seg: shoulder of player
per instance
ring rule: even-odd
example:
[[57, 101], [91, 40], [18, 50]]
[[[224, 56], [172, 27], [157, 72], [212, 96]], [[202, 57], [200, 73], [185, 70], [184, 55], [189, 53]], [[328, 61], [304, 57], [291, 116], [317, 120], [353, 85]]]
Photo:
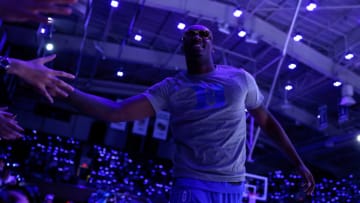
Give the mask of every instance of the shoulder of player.
[[219, 69], [221, 69], [225, 71], [236, 73], [244, 74], [248, 73], [247, 71], [240, 67], [238, 67], [227, 65], [217, 65], [216, 67]]

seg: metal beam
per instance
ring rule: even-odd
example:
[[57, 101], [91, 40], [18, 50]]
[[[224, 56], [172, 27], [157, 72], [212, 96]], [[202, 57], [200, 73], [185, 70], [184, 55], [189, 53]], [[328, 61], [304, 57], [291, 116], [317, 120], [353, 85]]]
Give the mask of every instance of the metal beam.
[[[225, 5], [225, 4], [208, 0], [184, 1], [154, 0], [147, 0], [144, 5], [160, 9], [169, 10], [175, 12], [182, 13], [186, 12], [191, 16], [197, 17], [201, 16], [203, 19], [207, 19], [211, 21], [216, 21], [227, 22], [232, 26], [239, 27], [237, 19], [232, 16], [232, 11], [236, 8], [233, 6]], [[330, 78], [337, 79], [354, 86], [357, 92], [360, 92], [360, 76], [342, 66], [335, 63], [332, 58], [330, 58], [322, 54], [313, 48], [302, 43], [291, 41], [289, 44], [288, 54], [305, 64]], [[247, 30], [250, 30], [260, 36], [262, 40], [275, 47], [281, 50], [286, 38], [286, 34], [269, 23], [257, 17], [244, 12], [244, 25]], [[134, 0], [126, 0], [135, 3], [137, 2]], [[198, 6], [200, 5], [207, 5], [205, 6]]]
[[[350, 51], [360, 45], [360, 29], [359, 27], [355, 27], [351, 32], [347, 33], [346, 38], [341, 38], [335, 42], [335, 46], [334, 44], [335, 50], [335, 56], [338, 57], [345, 54], [344, 52], [349, 51]], [[345, 43], [344, 41], [345, 39]]]
[[[95, 45], [99, 46], [103, 51], [103, 55], [110, 59], [125, 61], [136, 62], [144, 64], [153, 64], [151, 65], [158, 68], [173, 69], [186, 69], [185, 59], [183, 55], [173, 55], [169, 61], [169, 53], [145, 49], [132, 46], [123, 45], [123, 47], [119, 44], [89, 39], [87, 39], [83, 50], [85, 55], [96, 56], [96, 50]], [[81, 37], [54, 33], [51, 41], [55, 44], [55, 48], [56, 52], [66, 51], [67, 52], [78, 52], [80, 47]], [[19, 45], [26, 46], [38, 46], [35, 38], [33, 38], [35, 31], [25, 28], [12, 26], [11, 29], [8, 29], [9, 35], [9, 41]], [[163, 66], [163, 64], [168, 64], [167, 66]]]

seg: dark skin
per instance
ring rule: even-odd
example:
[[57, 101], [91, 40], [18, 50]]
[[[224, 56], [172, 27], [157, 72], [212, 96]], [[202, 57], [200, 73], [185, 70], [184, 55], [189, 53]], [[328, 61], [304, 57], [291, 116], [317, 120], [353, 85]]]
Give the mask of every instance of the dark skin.
[[[63, 77], [73, 79], [73, 75], [60, 71], [53, 70], [45, 66], [44, 64], [53, 60], [57, 56], [53, 55], [51, 56], [42, 57], [28, 61], [20, 60], [22, 59], [9, 58], [10, 66], [7, 71], [8, 74], [13, 74], [18, 76], [34, 87], [52, 103], [53, 103], [53, 96], [67, 97], [67, 92], [73, 91], [73, 87], [59, 79], [59, 77]], [[9, 22], [36, 22], [47, 23], [49, 18], [45, 15], [51, 14], [62, 15], [69, 15], [73, 12], [71, 6], [77, 2], [77, 0], [0, 0], [0, 19]], [[16, 121], [16, 116], [6, 111], [8, 107], [0, 107], [0, 139], [5, 139], [9, 140], [16, 139], [23, 137], [22, 133], [23, 129]]]
[[[38, 58], [28, 61], [13, 58], [9, 58], [10, 63], [10, 67], [7, 71], [7, 74], [11, 74], [16, 75], [21, 78], [36, 89], [40, 93], [48, 99], [52, 103], [54, 102], [53, 97], [67, 97], [69, 92], [73, 91], [73, 87], [60, 79], [60, 77], [72, 79], [76, 77], [71, 74], [61, 71], [54, 70], [47, 67], [45, 64], [55, 59], [56, 55], [47, 56]], [[22, 133], [23, 129], [16, 120], [16, 116], [7, 111], [7, 107], [0, 107], [0, 139], [4, 139], [8, 140], [17, 139], [23, 137]]]
[[[211, 54], [213, 49], [212, 44], [212, 35], [211, 31], [204, 27], [199, 25], [195, 25], [190, 27], [186, 30], [184, 35], [182, 39], [183, 41], [183, 47], [185, 55], [187, 67], [187, 72], [190, 74], [201, 74], [210, 72], [214, 70], [215, 68]], [[201, 32], [197, 33], [197, 31], [205, 31]]]
[[5, 21], [12, 22], [27, 22], [29, 21], [46, 23], [48, 20], [46, 14], [69, 15], [72, 13], [71, 4], [77, 3], [77, 0], [0, 0], [0, 18]]
[[[141, 95], [134, 96], [127, 99], [120, 103], [92, 95], [77, 90], [70, 94], [69, 101], [82, 111], [101, 119], [114, 122], [119, 121], [128, 121], [144, 119], [144, 118], [154, 116], [155, 112], [151, 104], [145, 96]], [[200, 25], [193, 25], [186, 30], [183, 39], [183, 46], [185, 54], [188, 74], [202, 74], [210, 72], [214, 70], [215, 66], [211, 55], [213, 50], [212, 39], [212, 34], [207, 27]], [[277, 120], [273, 117], [271, 113], [262, 106], [249, 111], [259, 125], [266, 133], [279, 147], [293, 163], [298, 171], [305, 179], [305, 191], [309, 196], [313, 193], [315, 186], [314, 178], [297, 153], [286, 133]]]

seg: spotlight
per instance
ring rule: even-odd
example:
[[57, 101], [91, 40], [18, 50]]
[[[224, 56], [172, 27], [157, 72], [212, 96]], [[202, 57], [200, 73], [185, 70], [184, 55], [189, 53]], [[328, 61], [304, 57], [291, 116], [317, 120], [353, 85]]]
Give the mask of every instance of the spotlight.
[[354, 54], [352, 53], [347, 53], [344, 57], [346, 58], [344, 59], [351, 60], [354, 56]]
[[360, 134], [358, 134], [356, 138], [359, 143], [360, 141]]
[[46, 50], [49, 51], [53, 51], [54, 49], [54, 45], [51, 43], [47, 43], [45, 46]]
[[48, 24], [53, 24], [54, 23], [54, 19], [52, 17], [48, 17]]
[[285, 84], [285, 88], [284, 86], [285, 90], [290, 91], [294, 89], [292, 88], [294, 88], [292, 84], [287, 84], [286, 86]]
[[238, 18], [239, 17], [243, 14], [243, 11], [239, 10], [241, 9], [237, 9], [233, 12], [233, 16]]
[[298, 65], [294, 63], [290, 63], [288, 66], [288, 67], [290, 70], [294, 70], [297, 66]]
[[180, 30], [184, 30], [186, 26], [184, 23], [180, 22], [179, 24], [178, 22], [177, 28]]
[[46, 33], [46, 29], [45, 28], [41, 28], [40, 31], [41, 34], [45, 34]]
[[238, 32], [238, 36], [242, 38], [246, 36], [247, 32], [246, 34], [246, 31], [242, 30]]
[[111, 7], [116, 8], [119, 6], [119, 1], [115, 0], [111, 0], [111, 5], [110, 3]]
[[299, 34], [296, 34], [293, 38], [294, 41], [298, 42], [302, 40], [303, 38], [303, 36]]
[[140, 34], [136, 34], [134, 37], [135, 40], [140, 42], [142, 40], [142, 36]]
[[124, 72], [120, 70], [118, 71], [117, 71], [116, 75], [119, 77], [123, 77], [124, 76]]
[[52, 24], [48, 24], [40, 23], [40, 24], [37, 31], [37, 35], [40, 35], [38, 36], [44, 37], [51, 38], [52, 36], [53, 25]]
[[338, 87], [342, 85], [343, 84], [339, 81], [335, 81], [333, 84], [334, 87]]
[[313, 2], [312, 2], [310, 3], [306, 6], [307, 11], [308, 10], [309, 11], [313, 11], [317, 8], [317, 4]]

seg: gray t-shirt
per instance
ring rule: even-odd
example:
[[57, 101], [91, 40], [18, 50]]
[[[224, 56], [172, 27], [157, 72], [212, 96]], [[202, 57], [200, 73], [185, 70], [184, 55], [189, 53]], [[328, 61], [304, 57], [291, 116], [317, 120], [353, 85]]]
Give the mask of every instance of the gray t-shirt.
[[244, 70], [226, 66], [218, 66], [215, 70], [209, 73], [198, 75], [190, 75], [186, 73], [180, 73], [173, 77], [169, 77], [149, 88], [144, 94], [149, 100], [156, 112], [165, 109], [171, 113], [170, 125], [176, 145], [175, 154], [173, 158], [174, 172], [174, 177], [185, 177], [203, 180], [221, 182], [235, 182], [244, 180], [246, 153], [246, 118], [245, 109], [253, 109], [258, 107], [262, 104], [263, 98], [254, 79], [249, 73]]

